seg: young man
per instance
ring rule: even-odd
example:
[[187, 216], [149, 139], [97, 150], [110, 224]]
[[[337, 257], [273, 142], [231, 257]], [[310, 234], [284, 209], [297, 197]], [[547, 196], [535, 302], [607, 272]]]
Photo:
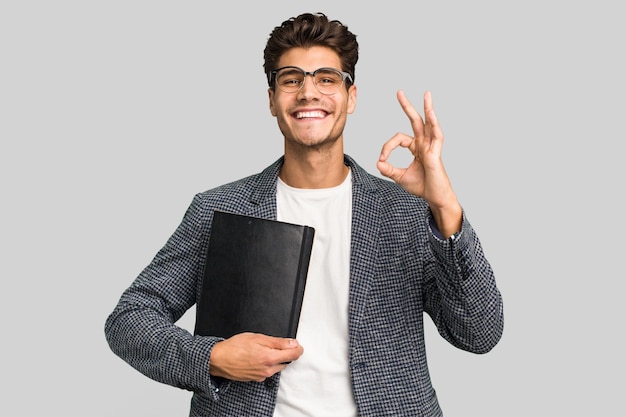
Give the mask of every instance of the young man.
[[[441, 158], [443, 135], [436, 118], [429, 92], [424, 95], [424, 121], [400, 91], [397, 100], [410, 120], [414, 136], [397, 134], [383, 145], [377, 168], [393, 182], [368, 174], [343, 152], [343, 131], [348, 114], [354, 112], [357, 95], [353, 72], [359, 55], [356, 37], [339, 21], [330, 21], [322, 14], [302, 14], [275, 28], [266, 44], [264, 65], [269, 81], [269, 107], [284, 137], [284, 155], [259, 174], [196, 195], [180, 226], [152, 262], [127, 289], [107, 321], [105, 331], [112, 350], [138, 370], [157, 381], [193, 391], [190, 416], [441, 416], [441, 411], [429, 377], [424, 343], [423, 312], [428, 313], [444, 338], [457, 347], [475, 353], [486, 353], [498, 343], [503, 329], [502, 301], [490, 266], [448, 180]], [[215, 209], [314, 226], [316, 234], [296, 341], [245, 332], [226, 339], [194, 336], [173, 324], [197, 302], [213, 213]], [[396, 147], [408, 148], [415, 157], [407, 168], [396, 168], [386, 161]]]

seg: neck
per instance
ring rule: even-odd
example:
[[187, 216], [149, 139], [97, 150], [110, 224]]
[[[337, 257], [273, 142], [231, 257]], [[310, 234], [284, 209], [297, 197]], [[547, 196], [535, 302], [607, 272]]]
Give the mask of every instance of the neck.
[[285, 152], [284, 163], [279, 174], [280, 178], [288, 185], [295, 188], [305, 188], [309, 189], [330, 188], [340, 185], [345, 179], [350, 169], [345, 165], [344, 160], [343, 147], [339, 146], [334, 149], [309, 149], [304, 152], [298, 152], [291, 149], [285, 148]]

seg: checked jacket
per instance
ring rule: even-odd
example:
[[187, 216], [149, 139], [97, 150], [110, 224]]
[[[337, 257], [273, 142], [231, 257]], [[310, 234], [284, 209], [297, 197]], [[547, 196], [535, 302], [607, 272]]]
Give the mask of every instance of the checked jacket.
[[[462, 230], [449, 239], [438, 238], [427, 203], [421, 198], [411, 195], [393, 182], [370, 175], [346, 154], [345, 163], [352, 169], [353, 185], [349, 304], [349, 363], [354, 395], [359, 416], [442, 416], [441, 409], [428, 372], [424, 335], [424, 312], [432, 319], [442, 337], [458, 348], [475, 353], [487, 353], [499, 342], [503, 329], [503, 307], [492, 269], [485, 257], [479, 240], [464, 212]], [[174, 324], [195, 304], [199, 296], [213, 213], [216, 209], [276, 220], [276, 186], [278, 174], [283, 161], [282, 157], [262, 172], [196, 195], [177, 229], [150, 263], [124, 292], [105, 323], [105, 334], [112, 351], [139, 371], [154, 380], [193, 392], [189, 416], [272, 416], [281, 373], [260, 382], [238, 382], [214, 379], [210, 376], [209, 361], [212, 348], [220, 339], [206, 336], [196, 336]]]

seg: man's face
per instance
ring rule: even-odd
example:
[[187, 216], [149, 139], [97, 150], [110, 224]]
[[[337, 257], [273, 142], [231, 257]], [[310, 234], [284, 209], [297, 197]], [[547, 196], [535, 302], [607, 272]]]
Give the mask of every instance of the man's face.
[[[319, 148], [325, 145], [331, 145], [337, 143], [341, 139], [348, 114], [354, 111], [356, 103], [356, 87], [353, 85], [347, 90], [344, 84], [335, 94], [325, 95], [319, 92], [315, 86], [311, 76], [306, 76], [304, 84], [298, 92], [292, 93], [286, 93], [277, 88], [269, 90], [270, 113], [276, 117], [280, 129], [285, 138], [285, 146]], [[278, 63], [278, 68], [286, 66], [297, 66], [306, 71], [312, 72], [322, 67], [329, 67], [342, 70], [339, 56], [330, 48], [317, 46], [306, 49], [302, 48], [294, 48], [289, 50], [282, 55]]]

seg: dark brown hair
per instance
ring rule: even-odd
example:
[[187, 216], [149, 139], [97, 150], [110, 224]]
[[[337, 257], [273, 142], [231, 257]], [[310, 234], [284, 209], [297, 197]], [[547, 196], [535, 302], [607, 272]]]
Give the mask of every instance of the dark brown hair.
[[280, 57], [288, 50], [296, 47], [309, 48], [315, 46], [329, 47], [337, 53], [341, 61], [342, 68], [340, 70], [348, 72], [354, 81], [355, 73], [355, 67], [358, 60], [358, 43], [354, 34], [349, 31], [347, 27], [337, 20], [330, 20], [322, 13], [305, 13], [285, 21], [271, 32], [264, 51], [264, 69], [271, 87], [270, 78], [271, 71], [275, 70]]

